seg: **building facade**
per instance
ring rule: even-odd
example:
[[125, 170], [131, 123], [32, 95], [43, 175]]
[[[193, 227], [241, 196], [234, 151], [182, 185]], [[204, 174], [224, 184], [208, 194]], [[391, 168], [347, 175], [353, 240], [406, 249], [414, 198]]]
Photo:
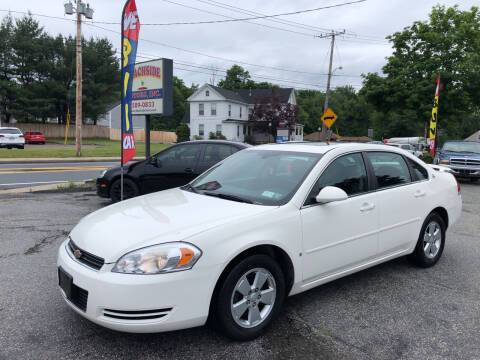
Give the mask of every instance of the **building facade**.
[[[225, 136], [228, 140], [235, 141], [244, 142], [247, 135], [251, 135], [256, 142], [264, 142], [268, 141], [268, 135], [255, 130], [248, 122], [249, 117], [259, 99], [272, 94], [272, 89], [243, 89], [229, 90], [217, 87], [206, 83], [187, 99], [189, 103], [190, 113], [189, 119], [190, 135], [191, 140], [198, 138], [208, 139], [210, 133], [221, 134]], [[280, 89], [274, 89], [276, 96], [280, 97], [282, 103], [289, 103], [296, 106], [295, 94], [294, 89]], [[294, 141], [303, 141], [303, 125], [297, 124], [294, 132], [290, 135], [289, 140]]]

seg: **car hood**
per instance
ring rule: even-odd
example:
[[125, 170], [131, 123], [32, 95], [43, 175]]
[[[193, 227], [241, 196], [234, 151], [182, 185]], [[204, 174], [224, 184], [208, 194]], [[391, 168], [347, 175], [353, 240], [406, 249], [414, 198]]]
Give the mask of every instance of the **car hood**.
[[441, 152], [440, 156], [445, 157], [463, 158], [476, 159], [480, 159], [480, 154], [475, 153], [471, 153], [453, 152]]
[[[78, 247], [97, 256], [104, 258], [106, 263], [116, 262], [121, 256], [130, 251], [151, 245], [168, 242], [186, 240], [196, 234], [224, 224], [234, 219], [249, 216], [255, 216], [273, 207], [236, 202], [194, 193], [176, 188], [131, 199], [103, 208], [84, 217], [72, 231], [70, 237]], [[194, 244], [201, 248], [203, 244]]]

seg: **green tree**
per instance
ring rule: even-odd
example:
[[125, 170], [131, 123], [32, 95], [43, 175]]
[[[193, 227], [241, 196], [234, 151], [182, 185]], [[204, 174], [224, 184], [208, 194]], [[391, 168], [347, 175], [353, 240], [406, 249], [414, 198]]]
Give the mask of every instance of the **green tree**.
[[277, 88], [280, 86], [267, 82], [256, 82], [251, 79], [249, 72], [242, 67], [235, 64], [228, 70], [227, 70], [225, 79], [219, 81], [218, 86], [222, 88], [231, 90], [234, 89], [244, 89], [253, 88], [251, 89], [260, 88]]
[[102, 39], [96, 39], [92, 38], [84, 42], [83, 51], [83, 112], [84, 118], [89, 118], [93, 120], [95, 125], [100, 115], [104, 114], [108, 105], [120, 98], [120, 64], [111, 43], [106, 38]]
[[0, 26], [0, 122], [10, 122], [12, 114], [11, 111], [15, 98], [16, 84], [14, 81], [14, 70], [12, 52], [11, 53], [13, 37], [13, 18], [9, 15], [2, 19]]
[[193, 83], [191, 87], [189, 87], [184, 84], [183, 80], [178, 78], [179, 77], [174, 76], [173, 81], [173, 114], [167, 116], [157, 115], [153, 115], [151, 119], [151, 126], [153, 130], [170, 131], [176, 131], [175, 129], [178, 127], [182, 118], [186, 113], [189, 109], [187, 99], [199, 87]]
[[460, 138], [480, 128], [480, 41], [480, 13], [478, 7], [473, 7], [468, 11], [462, 11], [457, 7], [434, 6], [428, 21], [419, 21], [388, 37], [394, 50], [383, 69], [386, 76], [382, 77], [377, 74], [367, 74], [364, 78], [364, 86], [360, 93], [377, 110], [373, 122], [383, 136], [387, 137], [404, 135], [411, 136], [423, 136], [430, 119], [437, 75], [441, 77], [438, 120], [438, 128], [444, 131], [444, 137]]

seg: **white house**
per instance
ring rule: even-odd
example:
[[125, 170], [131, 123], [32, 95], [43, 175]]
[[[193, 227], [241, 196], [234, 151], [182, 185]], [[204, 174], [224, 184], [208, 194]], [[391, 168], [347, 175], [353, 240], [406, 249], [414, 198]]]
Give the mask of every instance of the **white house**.
[[[229, 90], [217, 87], [206, 83], [187, 99], [190, 106], [189, 123], [191, 140], [198, 136], [208, 139], [210, 131], [216, 134], [222, 134], [229, 140], [243, 142], [246, 135], [253, 135], [256, 142], [263, 142], [267, 140], [267, 135], [263, 133], [254, 132], [252, 128], [248, 123], [248, 119], [255, 104], [260, 99], [271, 94], [273, 89], [241, 89]], [[295, 93], [293, 88], [276, 88], [275, 95], [279, 97], [283, 103], [288, 103], [296, 105]], [[295, 133], [290, 135], [289, 140], [296, 141], [303, 141], [303, 125], [297, 123]]]

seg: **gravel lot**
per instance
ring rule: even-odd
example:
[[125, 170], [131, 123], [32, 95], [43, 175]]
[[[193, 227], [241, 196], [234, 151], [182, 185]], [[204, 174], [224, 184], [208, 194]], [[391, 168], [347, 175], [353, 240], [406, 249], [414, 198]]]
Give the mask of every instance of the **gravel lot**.
[[437, 266], [429, 269], [419, 269], [412, 266], [403, 258], [361, 272], [288, 299], [282, 315], [265, 336], [250, 343], [237, 343], [226, 339], [205, 327], [163, 334], [132, 335], [104, 329], [78, 316], [64, 303], [57, 287], [56, 255], [58, 246], [81, 217], [109, 203], [96, 197], [94, 193], [73, 193], [25, 194], [0, 197], [0, 359], [94, 359], [98, 358], [119, 359], [179, 359], [288, 359], [292, 358], [315, 359], [480, 359], [480, 236], [480, 185], [465, 183], [462, 187], [464, 207], [460, 222], [448, 231], [444, 254]]

